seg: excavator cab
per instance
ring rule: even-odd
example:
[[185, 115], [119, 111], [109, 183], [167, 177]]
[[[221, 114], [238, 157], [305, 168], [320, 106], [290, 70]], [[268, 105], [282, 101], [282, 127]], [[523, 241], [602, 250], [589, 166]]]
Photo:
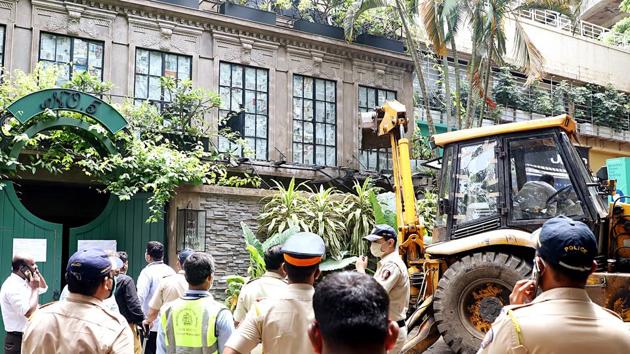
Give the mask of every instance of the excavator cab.
[[571, 131], [565, 130], [558, 118], [551, 118], [550, 122], [560, 122], [557, 126], [530, 131], [525, 123], [511, 132], [492, 132], [490, 128], [482, 128], [488, 136], [445, 142], [439, 181], [439, 208], [433, 242], [442, 242], [499, 229], [510, 228], [532, 232], [541, 226], [547, 219], [560, 215], [564, 215], [591, 225], [596, 232], [597, 226], [607, 214], [607, 207], [585, 164], [572, 144], [570, 137]]

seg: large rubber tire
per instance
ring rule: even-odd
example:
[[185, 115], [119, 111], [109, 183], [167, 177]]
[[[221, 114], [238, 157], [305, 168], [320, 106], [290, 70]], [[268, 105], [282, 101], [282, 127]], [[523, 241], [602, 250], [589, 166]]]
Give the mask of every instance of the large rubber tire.
[[485, 252], [466, 256], [449, 267], [440, 280], [434, 298], [434, 305], [435, 317], [439, 330], [445, 341], [455, 353], [476, 353], [485, 334], [503, 306], [509, 304], [509, 296], [516, 281], [527, 277], [531, 271], [531, 265], [517, 257], [503, 253]]

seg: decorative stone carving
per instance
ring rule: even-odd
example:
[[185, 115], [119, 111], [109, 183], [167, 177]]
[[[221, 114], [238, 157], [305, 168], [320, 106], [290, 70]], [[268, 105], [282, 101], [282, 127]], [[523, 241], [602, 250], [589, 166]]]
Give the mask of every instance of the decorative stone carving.
[[38, 1], [33, 1], [35, 16], [35, 23], [42, 29], [46, 31], [57, 32], [65, 32], [70, 35], [83, 37], [103, 39], [111, 37], [112, 26], [115, 16], [114, 12], [101, 10], [97, 11], [90, 8], [84, 5], [73, 3], [54, 3]]
[[237, 38], [231, 37], [233, 38], [219, 36], [215, 37], [216, 43], [216, 52], [219, 60], [267, 68], [274, 67], [275, 55], [274, 48], [266, 48], [261, 46], [252, 39], [247, 37], [241, 36]]
[[152, 20], [139, 17], [133, 15], [129, 15], [130, 33], [130, 39], [132, 42], [139, 43], [138, 46], [156, 50], [177, 52], [185, 54], [197, 54], [202, 30], [197, 28], [189, 27], [169, 21], [163, 20]]

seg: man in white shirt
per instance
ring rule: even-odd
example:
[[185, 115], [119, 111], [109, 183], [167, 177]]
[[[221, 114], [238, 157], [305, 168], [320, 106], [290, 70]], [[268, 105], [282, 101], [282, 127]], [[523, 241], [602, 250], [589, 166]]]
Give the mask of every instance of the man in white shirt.
[[[148, 264], [140, 273], [137, 283], [137, 294], [142, 306], [142, 310], [146, 316], [149, 312], [150, 308], [149, 304], [158, 287], [161, 280], [165, 277], [175, 274], [174, 270], [163, 262], [164, 246], [159, 242], [155, 241], [151, 241], [147, 243], [145, 259]], [[156, 349], [157, 329], [157, 318], [149, 327], [148, 336], [144, 354], [155, 354]]]
[[35, 262], [32, 256], [24, 255], [15, 255], [12, 260], [12, 272], [9, 277], [5, 280], [0, 290], [0, 306], [6, 334], [4, 345], [4, 352], [7, 354], [17, 354], [21, 353], [21, 346], [23, 333], [27, 326], [28, 319], [38, 307], [39, 295], [47, 292], [47, 285], [43, 275], [41, 275]]

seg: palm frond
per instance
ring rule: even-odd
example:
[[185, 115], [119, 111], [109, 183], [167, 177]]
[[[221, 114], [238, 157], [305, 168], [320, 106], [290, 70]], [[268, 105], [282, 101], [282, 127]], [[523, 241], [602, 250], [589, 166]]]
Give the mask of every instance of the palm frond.
[[445, 41], [442, 34], [443, 34], [443, 24], [437, 11], [438, 4], [433, 0], [425, 0], [421, 5], [419, 9], [423, 24], [427, 35], [433, 46], [433, 50], [435, 54], [441, 57], [446, 56], [448, 52]]
[[526, 84], [528, 85], [534, 82], [534, 81], [542, 79], [544, 59], [541, 52], [536, 47], [531, 40], [524, 29], [520, 21], [515, 20], [515, 33], [514, 37], [515, 51], [515, 57], [517, 64], [527, 75], [527, 79]]
[[347, 40], [352, 40], [354, 36], [354, 29], [355, 23], [360, 16], [365, 12], [371, 9], [388, 6], [387, 0], [355, 0], [348, 8], [346, 15], [343, 21], [343, 25], [345, 36]]

